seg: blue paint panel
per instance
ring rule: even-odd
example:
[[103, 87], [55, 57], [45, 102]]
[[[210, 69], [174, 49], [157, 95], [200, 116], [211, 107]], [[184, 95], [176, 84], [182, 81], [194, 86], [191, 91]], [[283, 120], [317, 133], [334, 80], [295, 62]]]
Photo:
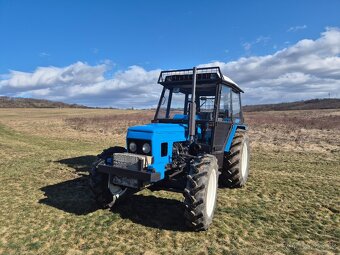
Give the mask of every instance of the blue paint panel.
[[[180, 132], [184, 132], [186, 128], [187, 125], [183, 124], [176, 124], [156, 123], [151, 123], [149, 124], [145, 124], [147, 125], [129, 127], [128, 130], [128, 134], [126, 135], [129, 135], [129, 132], [134, 132], [153, 133], [157, 133]], [[143, 137], [140, 137], [140, 139], [143, 139]]]
[[225, 147], [225, 152], [229, 152], [230, 150], [231, 145], [235, 135], [237, 129], [242, 129], [246, 130], [247, 128], [247, 126], [245, 125], [239, 125], [236, 124], [232, 125], [230, 133]]
[[[175, 124], [155, 123], [151, 123], [146, 125], [140, 126], [134, 126], [129, 128], [127, 134], [127, 139], [136, 139], [147, 140], [151, 141], [152, 155], [154, 159], [153, 164], [148, 167], [149, 170], [155, 169], [161, 175], [161, 179], [164, 179], [165, 167], [166, 165], [172, 162], [172, 150], [174, 142], [182, 142], [187, 140], [187, 125], [183, 124]], [[168, 143], [168, 155], [163, 157], [161, 155], [161, 143]]]
[[173, 117], [174, 120], [187, 120], [188, 119], [188, 115], [180, 114], [175, 114]]
[[[173, 117], [174, 120], [188, 120], [188, 115], [182, 114], [175, 114]], [[202, 118], [198, 115], [196, 115], [196, 120], [200, 120]]]

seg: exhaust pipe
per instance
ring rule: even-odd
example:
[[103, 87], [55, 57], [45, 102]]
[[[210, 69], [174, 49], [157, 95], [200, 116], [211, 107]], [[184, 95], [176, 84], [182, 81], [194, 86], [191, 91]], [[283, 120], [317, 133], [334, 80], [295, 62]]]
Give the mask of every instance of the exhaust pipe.
[[190, 143], [193, 143], [195, 139], [195, 135], [196, 117], [196, 103], [195, 99], [196, 89], [196, 76], [197, 68], [195, 67], [193, 67], [193, 78], [192, 89], [192, 93], [190, 105], [190, 109], [189, 124], [189, 139]]

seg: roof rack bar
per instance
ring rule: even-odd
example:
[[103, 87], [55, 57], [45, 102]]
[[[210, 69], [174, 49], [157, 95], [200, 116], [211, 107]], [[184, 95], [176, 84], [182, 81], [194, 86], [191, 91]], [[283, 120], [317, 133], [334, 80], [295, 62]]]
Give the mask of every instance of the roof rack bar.
[[[220, 82], [230, 87], [237, 92], [244, 92], [237, 84], [228, 77], [223, 75], [219, 66], [213, 67], [202, 67], [196, 68], [196, 72], [197, 84], [198, 85], [204, 84], [205, 82], [211, 84], [216, 84]], [[158, 79], [158, 83], [164, 86], [174, 86], [175, 84], [180, 86], [185, 84], [188, 85], [192, 83], [193, 77], [193, 69], [179, 69], [175, 70], [169, 70], [161, 71]]]
[[[158, 83], [164, 82], [166, 77], [165, 74], [172, 75], [186, 75], [184, 74], [192, 75], [193, 73], [193, 69], [179, 69], [175, 70], [171, 70], [161, 71], [158, 81]], [[214, 70], [216, 71], [211, 73], [217, 73], [221, 79], [223, 77], [220, 67], [199, 67], [201, 68], [196, 68], [196, 72], [197, 74], [202, 73], [207, 73], [212, 70]]]

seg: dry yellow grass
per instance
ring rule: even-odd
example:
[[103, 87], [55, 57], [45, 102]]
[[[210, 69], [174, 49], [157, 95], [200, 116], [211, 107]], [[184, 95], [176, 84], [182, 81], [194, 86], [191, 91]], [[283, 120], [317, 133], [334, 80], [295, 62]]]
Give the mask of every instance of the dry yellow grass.
[[[147, 190], [140, 192], [112, 211], [97, 209], [89, 191], [87, 183], [87, 171], [94, 158], [102, 149], [116, 144], [124, 145], [124, 130], [129, 125], [147, 121], [134, 111], [70, 109], [0, 109], [0, 254], [282, 254], [339, 254], [340, 230], [339, 226], [340, 138], [337, 122], [326, 121], [340, 114], [337, 110], [312, 111], [247, 113], [252, 141], [251, 175], [245, 188], [236, 190], [220, 189], [218, 193], [218, 205], [213, 224], [208, 231], [197, 233], [188, 231], [183, 224], [182, 195], [162, 191], [152, 193]], [[315, 117], [332, 124], [325, 129], [309, 120]], [[108, 117], [116, 114], [130, 114], [128, 118], [114, 117]], [[294, 118], [305, 119], [304, 124], [296, 124]], [[152, 116], [147, 112], [141, 112], [145, 116]]]

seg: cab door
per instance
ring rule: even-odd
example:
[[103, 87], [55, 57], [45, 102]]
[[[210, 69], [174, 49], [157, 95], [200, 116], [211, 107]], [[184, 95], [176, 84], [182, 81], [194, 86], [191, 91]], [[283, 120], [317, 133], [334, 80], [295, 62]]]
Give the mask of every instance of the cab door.
[[213, 143], [212, 147], [212, 151], [218, 153], [224, 153], [224, 150], [232, 124], [232, 92], [231, 88], [230, 88], [225, 85], [221, 84], [220, 87], [217, 98], [219, 98], [218, 103], [217, 101], [218, 106], [215, 126], [214, 129]]

